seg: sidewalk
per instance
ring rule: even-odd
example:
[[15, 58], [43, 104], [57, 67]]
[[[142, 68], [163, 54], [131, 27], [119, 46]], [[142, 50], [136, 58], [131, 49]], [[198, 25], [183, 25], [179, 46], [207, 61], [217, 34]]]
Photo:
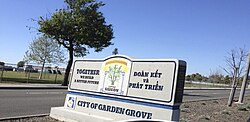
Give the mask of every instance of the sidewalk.
[[[0, 89], [66, 89], [69, 87], [67, 86], [61, 86], [61, 84], [43, 84], [27, 83], [0, 83]], [[209, 88], [201, 87], [203, 88], [197, 87], [184, 87], [184, 90], [229, 90], [232, 88]], [[237, 88], [237, 89], [241, 89], [239, 88], [241, 87]], [[250, 88], [246, 88], [246, 89], [250, 89]]]
[[18, 84], [14, 84], [4, 83], [0, 83], [0, 89], [66, 89], [69, 87], [65, 86], [61, 86], [61, 84], [37, 84], [31, 83], [33, 84], [26, 83], [20, 84], [22, 83]]

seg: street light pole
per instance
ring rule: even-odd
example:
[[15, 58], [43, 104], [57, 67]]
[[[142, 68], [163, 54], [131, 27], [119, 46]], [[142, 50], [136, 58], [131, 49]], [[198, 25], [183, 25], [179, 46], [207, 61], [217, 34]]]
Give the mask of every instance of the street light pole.
[[245, 73], [242, 84], [240, 94], [238, 103], [243, 103], [244, 96], [247, 83], [249, 71], [250, 65], [250, 52], [249, 50], [248, 56], [248, 60], [246, 68]]

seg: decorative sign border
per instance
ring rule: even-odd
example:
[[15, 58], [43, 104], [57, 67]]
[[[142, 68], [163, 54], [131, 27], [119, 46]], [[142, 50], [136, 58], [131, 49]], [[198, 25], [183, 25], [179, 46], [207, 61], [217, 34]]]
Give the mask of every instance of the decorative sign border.
[[[111, 96], [118, 96], [126, 99], [130, 98], [134, 98], [138, 100], [135, 101], [143, 102], [141, 101], [146, 100], [160, 102], [169, 103], [173, 101], [173, 92], [176, 79], [177, 78], [176, 75], [177, 72], [176, 71], [178, 67], [177, 66], [176, 61], [162, 60], [137, 60], [133, 60], [125, 56], [122, 56], [118, 55], [120, 56], [115, 56], [109, 57], [103, 60], [76, 60], [74, 63], [73, 70], [71, 71], [74, 71], [75, 67], [75, 62], [79, 61], [84, 62], [104, 62], [111, 59], [116, 58], [121, 58], [127, 60], [131, 62], [131, 67], [130, 67], [132, 70], [133, 63], [136, 62], [165, 62], [174, 63], [174, 68], [173, 79], [171, 89], [171, 95], [169, 100], [160, 100], [147, 98], [143, 97], [129, 96], [124, 96], [121, 94], [111, 94], [107, 92], [93, 91], [85, 90], [81, 89], [77, 89], [71, 88], [72, 77], [71, 76], [71, 81], [69, 85], [69, 91], [76, 92], [84, 93], [85, 92], [86, 94], [93, 93], [101, 95], [101, 94]], [[129, 75], [129, 77], [131, 73], [131, 69]], [[130, 81], [130, 78], [127, 80]]]

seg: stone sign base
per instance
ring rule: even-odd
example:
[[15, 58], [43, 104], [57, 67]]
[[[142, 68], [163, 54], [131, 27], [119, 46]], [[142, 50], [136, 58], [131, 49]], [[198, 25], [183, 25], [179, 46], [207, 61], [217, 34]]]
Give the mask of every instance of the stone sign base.
[[90, 115], [80, 112], [79, 112], [72, 110], [67, 109], [64, 107], [53, 107], [51, 108], [50, 117], [57, 119], [61, 121], [72, 122], [113, 122], [114, 120], [109, 118], [99, 117], [101, 116]]

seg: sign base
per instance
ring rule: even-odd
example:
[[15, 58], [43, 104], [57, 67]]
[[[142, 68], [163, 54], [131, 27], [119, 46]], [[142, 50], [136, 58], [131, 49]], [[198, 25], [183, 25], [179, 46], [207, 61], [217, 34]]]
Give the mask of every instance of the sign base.
[[101, 117], [100, 116], [90, 115], [84, 113], [71, 110], [67, 109], [64, 107], [53, 107], [51, 108], [50, 117], [57, 119], [61, 121], [72, 122], [110, 122], [114, 121], [113, 119]]

